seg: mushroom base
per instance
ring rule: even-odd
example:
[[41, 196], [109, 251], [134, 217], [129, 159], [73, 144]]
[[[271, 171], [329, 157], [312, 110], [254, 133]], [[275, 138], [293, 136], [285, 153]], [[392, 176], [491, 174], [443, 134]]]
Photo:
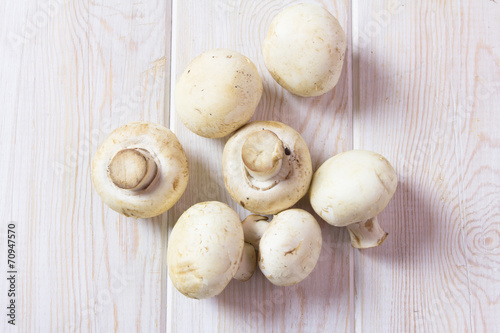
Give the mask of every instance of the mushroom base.
[[379, 225], [377, 217], [375, 217], [365, 221], [352, 224], [347, 226], [351, 239], [351, 245], [355, 248], [362, 249], [375, 247], [382, 244], [384, 242], [388, 235]]
[[249, 280], [253, 275], [256, 269], [257, 263], [257, 255], [254, 246], [250, 244], [245, 242], [241, 261], [238, 269], [236, 273], [233, 278], [240, 281], [245, 282]]

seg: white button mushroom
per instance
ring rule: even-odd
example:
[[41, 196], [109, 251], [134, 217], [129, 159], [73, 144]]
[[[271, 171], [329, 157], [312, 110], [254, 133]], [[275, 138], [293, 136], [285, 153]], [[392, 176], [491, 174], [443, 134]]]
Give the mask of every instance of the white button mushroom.
[[250, 243], [245, 242], [240, 264], [236, 273], [233, 277], [235, 279], [244, 282], [248, 281], [253, 275], [255, 271], [257, 264], [256, 250]]
[[395, 192], [397, 185], [397, 174], [389, 162], [382, 156], [373, 152], [362, 150], [353, 150], [336, 155], [324, 162], [314, 174], [310, 190], [310, 201], [315, 212], [327, 222], [332, 225], [340, 227], [346, 226], [350, 234], [352, 246], [358, 248], [366, 248], [378, 246], [386, 239], [387, 235], [379, 225], [376, 217], [387, 205]]
[[298, 4], [285, 9], [274, 18], [271, 23], [263, 45], [263, 54], [266, 66], [274, 79], [282, 86], [293, 94], [306, 97], [322, 95], [332, 89], [338, 82], [342, 69], [347, 42], [345, 34], [337, 19], [324, 8], [315, 4]]
[[145, 218], [160, 215], [172, 207], [178, 200], [183, 193], [187, 185], [189, 176], [187, 159], [183, 149], [176, 136], [168, 129], [160, 125], [146, 122], [132, 122], [113, 131], [103, 142], [98, 149], [93, 159], [91, 172], [94, 186], [104, 203], [114, 210], [124, 215], [139, 218]]
[[309, 187], [312, 175], [312, 168], [310, 154], [305, 142], [299, 133], [287, 125], [273, 121], [258, 121], [248, 124], [233, 135], [227, 142], [223, 152], [223, 173], [225, 185], [231, 197], [243, 207], [254, 213], [263, 214], [274, 214], [290, 207], [306, 194]]
[[233, 277], [244, 282], [251, 277], [256, 267], [256, 256], [254, 248], [249, 244], [245, 244], [242, 224], [237, 213], [225, 204], [216, 201], [199, 203], [191, 207], [182, 214], [175, 225], [169, 238], [167, 253], [168, 272], [173, 284], [181, 293], [190, 298], [201, 299], [215, 296], [222, 292]]
[[258, 265], [262, 272], [271, 283], [280, 286], [289, 286], [300, 282], [310, 274], [318, 261], [321, 250], [322, 242], [321, 230], [318, 223], [312, 215], [302, 209], [289, 209], [275, 215], [270, 223], [266, 222], [267, 218], [256, 215], [250, 215], [243, 222], [245, 241], [258, 246]]
[[232, 50], [222, 49], [214, 49], [201, 54], [192, 61], [181, 76], [175, 88], [175, 106], [177, 114], [187, 128], [198, 135], [209, 138], [217, 138], [226, 136], [242, 126], [250, 120], [253, 115], [262, 95], [263, 87], [261, 79], [254, 64], [245, 56]]

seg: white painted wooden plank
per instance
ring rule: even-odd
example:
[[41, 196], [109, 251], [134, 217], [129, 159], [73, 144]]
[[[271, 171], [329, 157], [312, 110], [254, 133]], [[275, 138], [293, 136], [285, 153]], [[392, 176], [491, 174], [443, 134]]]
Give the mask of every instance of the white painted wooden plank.
[[[432, 2], [354, 1], [355, 44], [360, 47], [354, 55], [355, 99], [351, 99], [350, 54], [341, 81], [334, 92], [320, 98], [302, 99], [283, 91], [273, 82], [263, 64], [260, 49], [270, 19], [290, 2], [217, 1], [212, 3], [174, 1], [173, 73], [169, 74], [170, 2], [151, 1], [145, 3], [97, 1], [51, 1], [7, 1], [0, 5], [0, 100], [1, 104], [0, 143], [4, 156], [0, 164], [1, 204], [0, 250], [6, 252], [6, 222], [16, 221], [17, 239], [18, 331], [166, 331], [351, 331], [494, 331], [499, 325], [499, 185], [500, 139], [496, 129], [500, 121], [496, 108], [500, 100], [500, 63], [498, 51], [500, 8], [493, 1]], [[253, 59], [265, 81], [265, 94], [254, 119], [276, 119], [292, 125], [303, 134], [310, 147], [315, 167], [335, 153], [351, 148], [351, 126], [354, 147], [377, 150], [388, 157], [398, 169], [401, 184], [393, 201], [382, 215], [382, 224], [392, 234], [381, 248], [359, 252], [350, 249], [345, 231], [323, 225], [324, 246], [320, 261], [312, 276], [295, 288], [276, 288], [259, 274], [246, 284], [234, 282], [216, 299], [194, 302], [181, 296], [166, 279], [164, 258], [167, 230], [184, 210], [200, 200], [220, 200], [230, 203], [243, 217], [248, 214], [234, 203], [225, 192], [220, 171], [220, 157], [225, 140], [206, 140], [189, 133], [167, 109], [170, 87], [164, 80], [174, 83], [188, 62], [196, 55], [212, 47], [232, 47]], [[170, 119], [190, 158], [191, 178], [188, 190], [176, 208], [161, 218], [138, 221], [122, 218], [104, 206], [91, 187], [89, 171], [90, 159], [100, 141], [114, 128], [131, 120], [143, 119], [168, 124]], [[348, 2], [324, 3], [349, 28]], [[350, 285], [349, 253], [356, 277]], [[1, 332], [16, 331], [2, 320]], [[6, 279], [0, 278], [0, 290], [7, 290]], [[355, 102], [354, 120], [351, 124], [351, 102]], [[6, 297], [0, 297], [0, 307], [6, 308]], [[309, 209], [306, 199], [297, 206]]]
[[[1, 38], [2, 103], [4, 107], [1, 136], [9, 163], [1, 163], [1, 174], [6, 180], [2, 195], [1, 216], [18, 223], [18, 261], [17, 330], [22, 331], [149, 331], [160, 331], [163, 249], [162, 225], [167, 217], [139, 221], [123, 218], [103, 205], [91, 186], [90, 173], [91, 158], [98, 145], [111, 130], [131, 120], [149, 120], [169, 124], [164, 107], [168, 100], [164, 81], [169, 75], [169, 31], [170, 4], [164, 1], [137, 3], [130, 1], [23, 1], [2, 3]], [[2, 320], [2, 332], [13, 329]], [[6, 238], [1, 237], [0, 243], [3, 251]], [[2, 276], [2, 295], [5, 284]]]
[[[172, 70], [171, 89], [192, 58], [209, 49], [222, 47], [236, 50], [247, 56], [256, 64], [264, 82], [264, 95], [253, 119], [278, 120], [290, 125], [301, 132], [310, 147], [314, 168], [336, 152], [350, 149], [351, 132], [351, 101], [350, 58], [348, 54], [343, 73], [337, 89], [319, 98], [298, 98], [285, 91], [274, 82], [264, 65], [261, 53], [261, 46], [271, 19], [282, 9], [295, 2], [289, 1], [256, 1], [218, 0], [213, 2], [173, 1]], [[295, 287], [282, 288], [273, 286], [259, 272], [246, 283], [234, 281], [216, 298], [205, 300], [190, 300], [179, 293], [168, 281], [168, 309], [167, 332], [271, 332], [323, 331], [327, 329], [338, 332], [350, 330], [349, 251], [348, 237], [343, 230], [325, 226], [322, 222], [324, 244], [320, 261], [310, 277]], [[177, 134], [187, 153], [190, 166], [190, 181], [183, 197], [169, 213], [171, 226], [184, 211], [195, 203], [208, 200], [218, 200], [227, 203], [238, 211], [242, 219], [249, 214], [235, 203], [225, 191], [221, 171], [221, 157], [225, 139], [212, 140], [199, 137], [187, 130], [172, 111], [171, 116], [171, 129]], [[324, 5], [337, 16], [345, 29], [349, 31], [348, 10], [348, 1], [325, 1]], [[310, 210], [308, 200], [304, 199], [297, 205]], [[171, 110], [175, 107], [172, 100]]]
[[[399, 187], [393, 200], [381, 215], [381, 224], [390, 234], [385, 243], [376, 249], [355, 251], [355, 328], [357, 332], [391, 331], [406, 332], [437, 332], [494, 331], [498, 326], [499, 299], [498, 250], [499, 155], [498, 116], [494, 106], [500, 102], [499, 90], [491, 85], [499, 79], [498, 26], [500, 8], [494, 2], [466, 1], [437, 2], [433, 1], [358, 1], [355, 15], [358, 22], [354, 43], [359, 46], [355, 52], [357, 72], [354, 76], [357, 105], [354, 111], [353, 130], [353, 147], [379, 151], [392, 162], [399, 174]], [[481, 99], [480, 94], [490, 90], [488, 98]]]
[[457, 102], [454, 106], [454, 127], [456, 148], [457, 174], [461, 181], [459, 195], [463, 231], [464, 249], [467, 259], [470, 294], [471, 332], [495, 332], [500, 326], [500, 148], [500, 115], [498, 111], [500, 103], [500, 8], [498, 3], [491, 1], [462, 1], [461, 6], [462, 19], [461, 24], [462, 35], [460, 52], [461, 56], [460, 67], [460, 87], [455, 93]]
[[[133, 120], [147, 120], [168, 125], [168, 95], [164, 94], [170, 90], [164, 85], [169, 76], [170, 36], [170, 1], [126, 2], [116, 1], [112, 3], [103, 1], [99, 3], [92, 3], [90, 7], [91, 28], [97, 27], [95, 48], [91, 44], [95, 68], [102, 77], [95, 81], [95, 86], [91, 82], [92, 95], [96, 96], [94, 107], [100, 110], [100, 119], [94, 124], [105, 124], [108, 118], [113, 125], [111, 129]], [[110, 266], [101, 272], [101, 278], [95, 283], [105, 285], [110, 283], [110, 274], [115, 270], [126, 269], [125, 274], [130, 275], [122, 292], [117, 292], [114, 299], [96, 320], [96, 328], [103, 331], [117, 330], [150, 332], [161, 330], [162, 311], [166, 310], [162, 305], [162, 273], [164, 246], [167, 230], [161, 227], [166, 223], [166, 215], [151, 219], [137, 220], [124, 218], [106, 208], [98, 219], [103, 221], [102, 232], [116, 239], [115, 244], [103, 244], [104, 255], [99, 259]], [[94, 194], [94, 205], [102, 207], [100, 199]], [[108, 131], [100, 127], [103, 133]]]

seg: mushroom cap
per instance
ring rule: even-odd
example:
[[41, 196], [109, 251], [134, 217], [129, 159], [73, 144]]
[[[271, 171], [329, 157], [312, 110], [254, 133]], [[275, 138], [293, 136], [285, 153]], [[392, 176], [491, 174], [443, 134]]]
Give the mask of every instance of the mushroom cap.
[[310, 202], [316, 213], [328, 223], [340, 227], [367, 220], [376, 216], [386, 207], [395, 192], [397, 185], [397, 174], [389, 162], [381, 155], [374, 152], [363, 150], [352, 150], [334, 156], [322, 164], [314, 174], [310, 190]]
[[244, 245], [244, 237], [240, 219], [237, 213], [224, 203], [213, 201], [199, 203], [191, 207], [182, 214], [175, 225], [169, 238], [167, 254], [167, 260], [169, 275], [175, 287], [183, 294], [191, 298], [200, 299], [212, 297], [222, 292], [238, 270], [242, 256]]
[[[167, 128], [157, 124], [146, 122], [131, 122], [115, 130], [102, 142], [93, 159], [91, 173], [94, 187], [104, 203], [112, 209], [123, 215], [139, 218], [146, 218], [160, 215], [172, 207], [182, 195], [187, 185], [189, 176], [187, 159], [184, 151], [176, 136]], [[132, 191], [116, 186], [111, 179], [109, 165], [117, 153], [131, 149], [146, 150], [152, 157], [157, 167], [157, 173], [151, 185], [139, 191]]]
[[274, 284], [280, 286], [287, 286], [295, 284], [306, 278], [314, 268], [318, 260], [320, 254], [322, 243], [321, 229], [318, 223], [310, 213], [300, 209], [289, 209], [276, 215], [270, 223], [268, 228], [260, 241], [258, 261], [259, 266], [263, 274]]
[[306, 97], [322, 95], [333, 88], [338, 82], [342, 68], [347, 44], [346, 35], [337, 19], [322, 6], [315, 4], [299, 4], [287, 8], [280, 12], [272, 21], [263, 45], [263, 54], [266, 66], [274, 79], [282, 86], [293, 94]]
[[[257, 121], [248, 124], [235, 133], [227, 142], [224, 149], [222, 163], [225, 186], [231, 197], [245, 209], [258, 214], [275, 214], [292, 206], [306, 194], [312, 178], [312, 167], [310, 154], [307, 145], [299, 133], [292, 128], [282, 123], [274, 121]], [[265, 181], [261, 181], [251, 177], [246, 169], [242, 160], [242, 147], [248, 137], [255, 132], [265, 130], [273, 132], [283, 143], [285, 154], [280, 172], [270, 179]]]
[[253, 115], [262, 95], [263, 89], [262, 81], [254, 64], [245, 56], [235, 51], [224, 49], [215, 49], [203, 53], [194, 59], [188, 66], [177, 82], [175, 89], [175, 106], [177, 114], [187, 128], [198, 135], [209, 138], [218, 138], [228, 135], [249, 121]]

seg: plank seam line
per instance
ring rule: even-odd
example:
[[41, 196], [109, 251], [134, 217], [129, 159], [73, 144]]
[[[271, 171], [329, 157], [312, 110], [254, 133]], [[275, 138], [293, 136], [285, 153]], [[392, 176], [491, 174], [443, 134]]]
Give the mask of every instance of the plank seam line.
[[[358, 29], [359, 25], [358, 17], [357, 13], [359, 13], [358, 0], [349, 1], [347, 18], [351, 22], [347, 26], [350, 30], [349, 39], [350, 55], [351, 66], [349, 69], [351, 72], [351, 98], [350, 131], [351, 137], [350, 148], [353, 149], [355, 145], [354, 136], [354, 127], [355, 113], [359, 107], [359, 81], [358, 77], [359, 69], [359, 62], [356, 61], [355, 50], [358, 46], [358, 37], [359, 33]], [[356, 331], [356, 315], [355, 282], [355, 250], [350, 246], [349, 253], [349, 316], [350, 332], [355, 333]]]
[[[170, 90], [169, 103], [169, 127], [172, 132], [177, 135], [176, 130], [176, 120], [174, 108], [174, 93], [176, 73], [176, 58], [177, 52], [176, 48], [177, 36], [177, 0], [171, 0], [171, 18], [170, 25], [171, 23], [170, 36], [170, 82], [169, 86]], [[166, 313], [164, 326], [166, 332], [172, 332], [172, 313], [173, 305], [172, 285], [168, 277], [168, 268], [165, 260], [164, 264], [165, 276], [164, 274], [165, 281], [161, 281], [166, 287], [165, 298], [166, 296]], [[173, 214], [169, 213], [167, 216], [167, 244], [169, 238], [171, 229], [170, 226]]]

